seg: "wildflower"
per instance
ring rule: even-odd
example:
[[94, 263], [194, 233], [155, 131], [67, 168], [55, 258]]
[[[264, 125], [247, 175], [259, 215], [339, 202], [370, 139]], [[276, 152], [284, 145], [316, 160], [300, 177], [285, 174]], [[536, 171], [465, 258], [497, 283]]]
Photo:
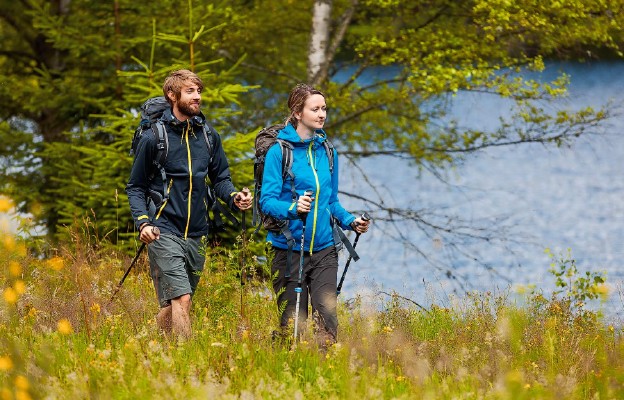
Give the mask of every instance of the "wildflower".
[[9, 304], [13, 304], [17, 302], [18, 296], [17, 292], [12, 288], [10, 287], [5, 289], [3, 294], [5, 302]]
[[389, 333], [393, 332], [393, 328], [389, 326], [384, 326], [383, 331], [385, 333]]
[[58, 332], [64, 335], [68, 335], [72, 333], [73, 333], [73, 328], [70, 321], [66, 319], [60, 319], [57, 324], [57, 328]]
[[528, 383], [527, 382], [524, 386], [524, 389], [528, 390], [529, 388], [530, 390], [531, 385]]
[[27, 253], [27, 249], [25, 244], [22, 242], [20, 242], [17, 246], [16, 250], [15, 250], [17, 255], [21, 257], [26, 257]]
[[21, 266], [18, 262], [14, 261], [10, 261], [9, 264], [9, 271], [10, 275], [14, 277], [18, 277], [21, 274], [22, 270]]
[[614, 327], [611, 325], [610, 324], [608, 328], [611, 333], [615, 332], [614, 331]]
[[99, 303], [95, 303], [91, 305], [90, 309], [93, 314], [99, 314], [101, 310]]
[[5, 197], [0, 197], [0, 212], [4, 213], [8, 212], [12, 209], [13, 205], [10, 199], [9, 199]]
[[22, 375], [18, 375], [15, 379], [15, 386], [17, 389], [26, 391], [29, 387], [29, 383], [27, 378]]
[[10, 357], [8, 356], [2, 356], [4, 357], [0, 357], [0, 371], [10, 371], [13, 367], [13, 363]]
[[15, 399], [18, 400], [32, 400], [32, 398], [28, 393], [27, 391], [21, 390], [17, 390], [15, 394]]
[[20, 280], [16, 280], [14, 284], [14, 289], [17, 294], [20, 295], [24, 293], [26, 289], [24, 281]]
[[28, 313], [28, 316], [31, 317], [35, 317], [38, 311], [35, 307], [31, 307]]
[[16, 245], [15, 244], [15, 238], [11, 235], [5, 235], [3, 239], [4, 246], [8, 252], [10, 252], [14, 250]]
[[407, 378], [404, 376], [400, 375], [396, 377], [396, 381], [399, 382], [401, 382], [405, 380]]
[[64, 260], [60, 257], [53, 257], [47, 261], [47, 266], [56, 271], [60, 271], [64, 266]]
[[13, 399], [12, 392], [7, 388], [2, 388], [0, 391], [0, 399], [5, 400], [9, 400]]

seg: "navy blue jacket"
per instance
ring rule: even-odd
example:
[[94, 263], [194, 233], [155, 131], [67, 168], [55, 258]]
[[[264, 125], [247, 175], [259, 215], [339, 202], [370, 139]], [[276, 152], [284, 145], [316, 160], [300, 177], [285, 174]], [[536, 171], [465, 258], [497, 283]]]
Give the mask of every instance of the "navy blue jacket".
[[[213, 184], [216, 195], [228, 204], [233, 210], [237, 209], [233, 202], [233, 197], [237, 192], [231, 180], [228, 164], [219, 135], [215, 132], [212, 153], [208, 155], [208, 147], [202, 133], [205, 119], [201, 114], [183, 122], [178, 120], [169, 109], [164, 112], [162, 117], [168, 137], [168, 151], [164, 167], [166, 174], [166, 188], [169, 198], [155, 210], [154, 216], [148, 210], [149, 191], [162, 194], [164, 183], [160, 173], [152, 162], [157, 154], [157, 137], [149, 131], [143, 134], [137, 147], [136, 154], [126, 189], [133, 218], [137, 229], [143, 222], [150, 222], [159, 227], [161, 232], [174, 234], [183, 238], [204, 236], [208, 234], [208, 196], [207, 177]], [[149, 182], [151, 174], [153, 179]]]
[[[334, 149], [334, 164], [333, 173], [330, 173], [329, 160], [325, 149], [322, 143], [327, 139], [324, 130], [318, 130], [312, 139], [301, 141], [293, 125], [289, 124], [278, 133], [278, 138], [291, 142], [294, 148], [292, 170], [295, 176], [295, 187], [298, 197], [308, 190], [313, 190], [315, 199], [312, 204], [312, 211], [307, 215], [304, 249], [310, 252], [316, 252], [334, 244], [330, 216], [337, 218], [343, 229], [351, 229], [350, 225], [356, 218], [343, 208], [338, 199], [338, 157]], [[276, 218], [289, 220], [289, 227], [295, 239], [300, 240], [303, 225], [297, 214], [296, 205], [292, 198], [290, 178], [282, 180], [282, 155], [279, 145], [275, 144], [267, 152], [264, 169], [260, 207], [263, 212]], [[288, 249], [286, 238], [279, 233], [268, 232], [267, 241], [277, 248]]]

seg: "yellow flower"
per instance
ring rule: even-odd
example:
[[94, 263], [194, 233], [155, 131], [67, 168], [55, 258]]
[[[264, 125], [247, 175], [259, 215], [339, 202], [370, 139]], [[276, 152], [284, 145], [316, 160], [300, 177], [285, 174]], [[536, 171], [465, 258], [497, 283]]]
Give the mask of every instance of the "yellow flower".
[[99, 303], [95, 303], [91, 305], [90, 309], [93, 314], [99, 314], [101, 310]]
[[31, 307], [28, 313], [28, 316], [31, 317], [35, 317], [38, 311], [35, 307]]
[[29, 383], [27, 378], [22, 375], [18, 375], [15, 379], [15, 387], [20, 390], [28, 390], [29, 386]]
[[15, 395], [15, 399], [18, 400], [32, 400], [32, 398], [27, 391], [17, 390]]
[[0, 370], [3, 371], [10, 371], [13, 367], [13, 363], [10, 357], [8, 356], [2, 356], [4, 357], [0, 357]]
[[70, 321], [66, 319], [61, 319], [60, 321], [59, 319], [57, 326], [58, 332], [64, 335], [68, 335], [74, 332]]
[[383, 331], [385, 333], [389, 333], [393, 332], [393, 328], [389, 326], [384, 326]]
[[26, 288], [24, 281], [20, 280], [16, 280], [14, 284], [14, 288], [15, 292], [19, 295], [23, 294], [25, 292]]
[[10, 275], [16, 277], [20, 275], [22, 271], [22, 267], [21, 266], [18, 262], [14, 261], [10, 261], [9, 264], [9, 271]]
[[47, 261], [47, 265], [52, 269], [56, 271], [60, 271], [64, 266], [64, 260], [60, 257], [54, 257], [48, 260]]
[[17, 245], [16, 253], [21, 257], [26, 257], [27, 253], [27, 250], [26, 245], [22, 242]]
[[5, 247], [8, 252], [12, 252], [15, 248], [15, 239], [13, 235], [5, 235], [3, 238], [4, 247]]
[[12, 392], [7, 388], [2, 388], [0, 391], [0, 399], [5, 400], [11, 400], [13, 399]]
[[13, 304], [17, 302], [18, 296], [17, 292], [12, 288], [11, 289], [10, 287], [5, 289], [3, 294], [5, 302], [9, 304]]
[[13, 207], [12, 201], [9, 199], [5, 197], [0, 197], [0, 212], [1, 212], [5, 213], [10, 211]]

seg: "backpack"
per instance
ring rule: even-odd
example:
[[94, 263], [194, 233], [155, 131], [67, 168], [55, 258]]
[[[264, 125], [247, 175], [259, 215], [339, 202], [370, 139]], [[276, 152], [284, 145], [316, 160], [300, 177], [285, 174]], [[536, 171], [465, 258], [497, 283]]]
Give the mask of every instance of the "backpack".
[[[130, 154], [132, 156], [136, 155], [137, 148], [141, 138], [146, 131], [150, 131], [157, 137], [157, 152], [153, 162], [153, 167], [148, 177], [148, 181], [152, 181], [156, 173], [160, 172], [163, 182], [167, 182], [165, 169], [164, 168], [168, 152], [168, 136], [163, 122], [161, 118], [164, 111], [170, 107], [164, 96], [159, 96], [148, 99], [144, 102], [140, 108], [140, 112], [141, 120], [139, 125], [135, 130], [131, 143]], [[209, 184], [207, 201], [208, 209], [213, 212], [213, 218], [209, 218], [211, 230], [214, 234], [218, 230], [223, 230], [223, 221], [220, 214], [225, 215], [233, 224], [238, 224], [238, 220], [217, 200], [213, 187]], [[208, 151], [210, 161], [212, 161], [216, 133], [212, 127], [205, 121], [202, 131]], [[162, 193], [150, 190], [149, 195], [149, 199], [154, 205], [157, 208], [168, 199], [168, 193], [164, 184]]]

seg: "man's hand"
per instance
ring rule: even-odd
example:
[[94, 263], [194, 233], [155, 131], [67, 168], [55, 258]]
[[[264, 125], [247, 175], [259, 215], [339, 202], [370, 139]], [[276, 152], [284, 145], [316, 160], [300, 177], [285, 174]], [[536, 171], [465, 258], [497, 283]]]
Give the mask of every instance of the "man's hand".
[[234, 198], [234, 204], [242, 211], [249, 209], [252, 207], [252, 197], [251, 193], [249, 189], [245, 187], [242, 191], [237, 193]]
[[139, 238], [141, 242], [149, 244], [155, 240], [158, 240], [160, 236], [160, 232], [159, 228], [155, 226], [148, 223], [145, 223], [140, 226], [140, 234]]

